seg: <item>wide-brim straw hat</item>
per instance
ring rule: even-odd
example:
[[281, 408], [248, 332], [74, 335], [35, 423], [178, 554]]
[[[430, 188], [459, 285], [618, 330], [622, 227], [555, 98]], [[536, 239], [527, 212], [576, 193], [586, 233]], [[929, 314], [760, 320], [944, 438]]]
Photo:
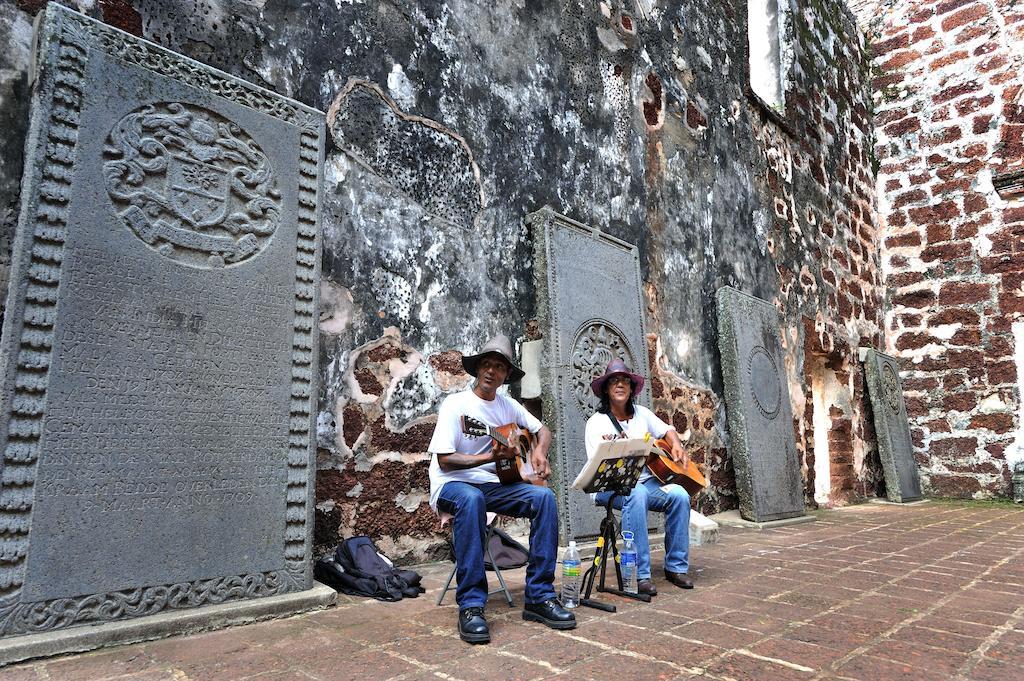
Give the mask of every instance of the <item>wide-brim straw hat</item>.
[[477, 378], [478, 366], [483, 357], [489, 354], [497, 354], [504, 358], [511, 367], [504, 383], [509, 384], [514, 383], [525, 377], [525, 372], [517, 366], [513, 358], [511, 343], [507, 336], [500, 334], [487, 341], [477, 354], [462, 356], [462, 364], [467, 373]]
[[601, 397], [604, 386], [608, 379], [615, 375], [625, 375], [629, 377], [633, 384], [633, 393], [640, 393], [645, 383], [644, 377], [631, 371], [622, 359], [616, 358], [609, 363], [604, 374], [594, 379], [591, 384], [591, 388], [596, 396]]

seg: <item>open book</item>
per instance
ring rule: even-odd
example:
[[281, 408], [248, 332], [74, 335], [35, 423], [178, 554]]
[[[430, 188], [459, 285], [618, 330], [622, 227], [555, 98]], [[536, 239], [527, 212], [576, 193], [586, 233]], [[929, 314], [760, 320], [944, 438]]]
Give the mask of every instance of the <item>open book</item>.
[[649, 454], [661, 452], [654, 444], [655, 440], [649, 436], [645, 438], [629, 438], [604, 441], [598, 446], [594, 456], [590, 458], [573, 483], [571, 488], [589, 492], [608, 490], [624, 486], [629, 490], [635, 485]]

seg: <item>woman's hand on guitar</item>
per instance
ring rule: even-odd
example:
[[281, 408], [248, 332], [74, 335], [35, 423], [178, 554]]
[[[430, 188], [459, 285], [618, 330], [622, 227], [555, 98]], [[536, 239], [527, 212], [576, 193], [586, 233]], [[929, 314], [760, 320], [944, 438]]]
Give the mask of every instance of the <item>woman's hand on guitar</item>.
[[683, 466], [687, 466], [689, 457], [678, 441], [673, 443], [670, 455], [673, 460], [679, 463]]

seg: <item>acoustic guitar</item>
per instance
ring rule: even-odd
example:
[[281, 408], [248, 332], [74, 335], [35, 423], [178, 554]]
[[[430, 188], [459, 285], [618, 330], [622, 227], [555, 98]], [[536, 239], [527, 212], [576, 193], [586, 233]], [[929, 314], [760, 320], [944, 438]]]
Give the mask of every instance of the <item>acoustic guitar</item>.
[[469, 416], [462, 416], [460, 420], [462, 432], [467, 435], [490, 437], [493, 441], [493, 448], [497, 475], [502, 485], [523, 482], [546, 486], [545, 481], [529, 472], [532, 468], [527, 469], [529, 454], [533, 446], [533, 434], [514, 423], [493, 427]]
[[698, 467], [692, 460], [688, 460], [686, 467], [672, 459], [670, 455], [672, 446], [667, 439], [659, 439], [653, 444], [665, 453], [652, 453], [648, 456], [647, 465], [652, 474], [663, 484], [680, 484], [692, 498], [707, 486], [707, 480]]

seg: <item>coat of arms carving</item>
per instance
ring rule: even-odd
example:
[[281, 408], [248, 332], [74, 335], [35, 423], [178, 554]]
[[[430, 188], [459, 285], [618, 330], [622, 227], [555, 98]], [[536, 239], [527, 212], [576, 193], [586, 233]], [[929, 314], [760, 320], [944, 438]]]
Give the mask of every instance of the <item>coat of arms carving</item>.
[[591, 389], [591, 382], [603, 373], [611, 360], [618, 358], [622, 359], [634, 370], [639, 370], [623, 334], [609, 321], [601, 319], [592, 319], [581, 325], [576, 334], [572, 346], [570, 360], [570, 373], [571, 387], [582, 415], [587, 418], [600, 406], [600, 402]]
[[252, 138], [236, 124], [210, 110], [184, 103], [163, 102], [143, 106], [122, 117], [114, 126], [105, 142], [103, 171], [107, 190], [127, 228], [154, 250], [185, 265], [201, 268], [221, 267], [242, 262], [256, 256], [270, 241], [280, 221], [281, 199], [271, 162]]

